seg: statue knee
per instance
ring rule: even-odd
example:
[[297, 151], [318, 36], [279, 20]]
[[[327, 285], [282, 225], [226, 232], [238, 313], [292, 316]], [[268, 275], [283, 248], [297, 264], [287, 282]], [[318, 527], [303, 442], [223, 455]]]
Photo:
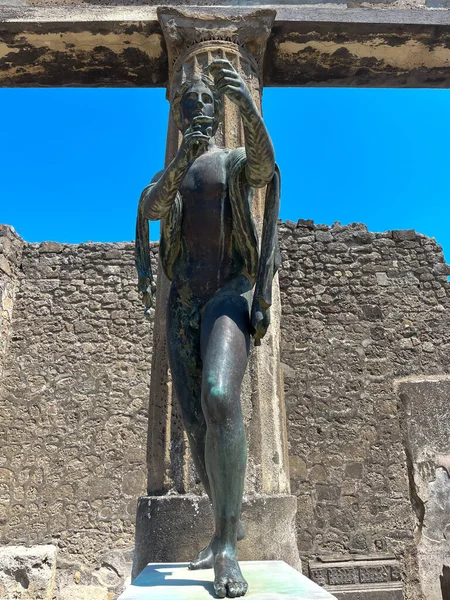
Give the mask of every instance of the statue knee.
[[231, 404], [232, 400], [229, 392], [225, 387], [218, 384], [209, 382], [204, 386], [202, 400], [203, 411], [208, 424], [225, 424], [230, 422], [232, 418]]

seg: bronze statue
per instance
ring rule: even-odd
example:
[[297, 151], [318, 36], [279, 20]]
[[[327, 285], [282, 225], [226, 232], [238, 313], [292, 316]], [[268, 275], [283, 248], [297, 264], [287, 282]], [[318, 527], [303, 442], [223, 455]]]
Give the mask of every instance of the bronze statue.
[[[272, 144], [266, 128], [244, 81], [227, 60], [214, 60], [204, 75], [183, 84], [172, 100], [171, 109], [176, 122], [183, 133], [183, 140], [175, 157], [165, 170], [158, 173], [141, 195], [137, 223], [136, 260], [139, 276], [139, 285], [147, 311], [151, 305], [154, 286], [149, 263], [148, 240], [148, 220], [162, 220], [160, 247], [161, 264], [171, 283], [167, 311], [167, 335], [170, 366], [175, 389], [196, 468], [213, 507], [215, 518], [215, 532], [210, 543], [190, 565], [190, 569], [215, 568], [214, 590], [219, 598], [243, 596], [248, 588], [237, 561], [237, 541], [246, 534], [240, 518], [247, 456], [246, 441], [240, 401], [240, 390], [249, 355], [251, 334], [258, 346], [268, 327], [272, 280], [279, 264], [276, 224], [279, 204], [279, 174], [275, 164]], [[245, 147], [232, 150], [215, 147], [213, 136], [219, 125], [224, 94], [239, 107], [245, 134]], [[253, 190], [267, 185], [262, 241], [260, 250], [251, 210]]]

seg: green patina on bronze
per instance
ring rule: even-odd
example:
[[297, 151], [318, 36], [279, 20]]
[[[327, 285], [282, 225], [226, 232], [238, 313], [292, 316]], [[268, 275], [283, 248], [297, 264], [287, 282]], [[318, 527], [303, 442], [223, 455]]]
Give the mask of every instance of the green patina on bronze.
[[[235, 597], [244, 595], [248, 589], [237, 562], [237, 541], [246, 535], [240, 518], [247, 454], [246, 441], [240, 401], [240, 390], [249, 355], [251, 334], [258, 346], [269, 327], [272, 281], [279, 264], [277, 229], [280, 180], [271, 141], [262, 119], [243, 80], [227, 60], [215, 60], [209, 66], [206, 74], [184, 84], [176, 93], [171, 106], [175, 121], [183, 132], [183, 139], [175, 157], [165, 170], [158, 173], [141, 195], [138, 212], [136, 243], [136, 262], [145, 310], [150, 311], [155, 288], [150, 267], [148, 220], [162, 220], [160, 252], [162, 266], [171, 283], [167, 312], [167, 334], [169, 359], [175, 392], [179, 402], [194, 461], [200, 478], [212, 503], [215, 517], [215, 532], [210, 543], [191, 564], [192, 569], [215, 568], [214, 588], [218, 597]], [[232, 150], [216, 147], [212, 137], [219, 123], [224, 94], [239, 107], [245, 133], [245, 147]], [[267, 186], [261, 248], [251, 210], [254, 189]]]

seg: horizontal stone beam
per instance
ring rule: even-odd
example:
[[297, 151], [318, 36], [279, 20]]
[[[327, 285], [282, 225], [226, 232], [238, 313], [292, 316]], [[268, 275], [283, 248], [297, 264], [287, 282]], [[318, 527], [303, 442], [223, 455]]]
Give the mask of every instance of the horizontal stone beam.
[[[277, 6], [277, 17], [268, 46], [264, 68], [265, 86], [430, 87], [450, 87], [450, 10], [412, 9], [341, 8], [335, 4], [331, 7]], [[167, 78], [167, 53], [154, 6], [61, 5], [5, 6], [0, 5], [0, 87], [52, 86], [57, 87], [163, 87]], [[216, 7], [204, 6], [195, 10], [203, 13], [246, 14], [258, 7]]]

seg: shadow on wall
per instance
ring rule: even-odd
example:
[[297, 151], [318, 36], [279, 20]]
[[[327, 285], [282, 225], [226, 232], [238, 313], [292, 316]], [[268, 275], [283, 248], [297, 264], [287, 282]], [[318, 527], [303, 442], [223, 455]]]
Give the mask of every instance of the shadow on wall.
[[440, 578], [442, 596], [442, 600], [450, 600], [450, 567], [444, 565], [443, 568], [443, 572]]

